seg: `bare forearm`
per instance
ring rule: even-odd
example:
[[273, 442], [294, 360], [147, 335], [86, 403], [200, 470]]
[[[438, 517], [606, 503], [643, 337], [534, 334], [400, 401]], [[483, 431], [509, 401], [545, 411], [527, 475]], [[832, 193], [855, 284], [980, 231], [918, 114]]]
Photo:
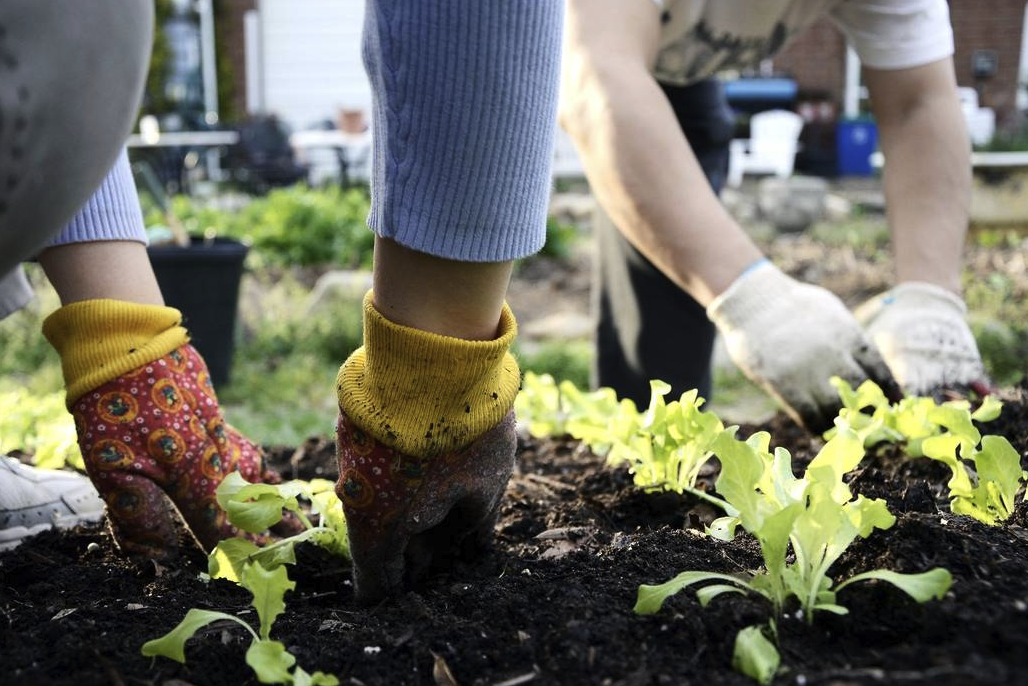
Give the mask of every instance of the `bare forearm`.
[[892, 112], [887, 108], [880, 115], [882, 146], [886, 158], [885, 185], [888, 219], [892, 233], [898, 281], [925, 281], [959, 293], [962, 251], [967, 227], [970, 192], [970, 169], [968, 136], [954, 91], [948, 88], [939, 88], [907, 107]]
[[660, 88], [641, 63], [579, 64], [564, 96], [573, 103], [562, 111], [562, 123], [574, 138], [598, 200], [630, 242], [671, 279], [705, 306], [725, 289], [748, 265], [760, 258], [760, 251], [721, 206], [691, 151]]

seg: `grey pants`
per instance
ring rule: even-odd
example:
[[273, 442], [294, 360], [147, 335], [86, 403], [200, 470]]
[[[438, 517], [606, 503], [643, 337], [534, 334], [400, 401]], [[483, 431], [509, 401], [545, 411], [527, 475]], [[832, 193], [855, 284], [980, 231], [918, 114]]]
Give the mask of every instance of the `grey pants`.
[[[632, 398], [641, 408], [649, 403], [651, 379], [660, 379], [672, 385], [671, 398], [676, 399], [685, 391], [698, 387], [701, 396], [709, 399], [711, 392], [711, 360], [715, 331], [702, 306], [665, 276], [624, 238], [604, 212], [598, 209], [594, 222], [599, 248], [594, 278], [594, 310], [598, 316], [595, 334], [597, 353], [593, 377], [596, 385], [613, 387], [620, 397]], [[729, 143], [734, 129], [734, 121], [719, 81], [709, 80], [687, 87], [661, 85], [678, 119], [680, 126], [715, 193], [719, 193], [727, 173]], [[690, 189], [683, 189], [683, 196], [687, 196]]]

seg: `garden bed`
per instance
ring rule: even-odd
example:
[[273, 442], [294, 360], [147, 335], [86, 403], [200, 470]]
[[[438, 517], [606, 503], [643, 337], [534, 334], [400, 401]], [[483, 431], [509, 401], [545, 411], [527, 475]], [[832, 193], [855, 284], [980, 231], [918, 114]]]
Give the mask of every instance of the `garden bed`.
[[[678, 593], [655, 615], [643, 617], [632, 612], [639, 583], [661, 583], [684, 569], [740, 572], [761, 565], [760, 549], [749, 535], [726, 544], [699, 533], [715, 512], [694, 497], [640, 491], [625, 468], [612, 469], [574, 440], [524, 441], [498, 524], [496, 549], [479, 563], [439, 574], [404, 596], [368, 609], [355, 606], [346, 566], [308, 547], [289, 574], [298, 583], [273, 631], [306, 669], [335, 673], [343, 684], [710, 684], [753, 684], [730, 668], [734, 637], [741, 628], [767, 619], [768, 604], [749, 596], [727, 595], [701, 610], [693, 592]], [[992, 527], [949, 513], [940, 492], [949, 476], [945, 466], [926, 460], [908, 461], [889, 449], [867, 458], [852, 476], [854, 492], [885, 499], [899, 520], [894, 527], [857, 541], [831, 571], [837, 577], [879, 567], [911, 573], [942, 565], [953, 573], [953, 588], [944, 599], [919, 605], [886, 583], [859, 584], [841, 592], [840, 601], [852, 611], [846, 618], [821, 613], [812, 627], [792, 616], [779, 624], [783, 670], [777, 684], [1028, 684], [1028, 509], [1023, 505], [1007, 525]], [[192, 606], [239, 614], [249, 607], [249, 593], [228, 581], [200, 582], [207, 560], [198, 552], [170, 564], [134, 564], [119, 558], [102, 528], [42, 534], [0, 557], [0, 684], [154, 684], [171, 686], [257, 683], [243, 659], [249, 637], [237, 629], [214, 624], [187, 645], [187, 665], [141, 656], [141, 644], [172, 629]], [[315, 439], [298, 450], [276, 450], [273, 459], [286, 476], [334, 478], [333, 444]], [[1013, 392], [1001, 417], [985, 428], [1008, 437], [1028, 467], [1028, 390]], [[744, 427], [743, 436], [759, 428], [771, 430], [775, 444], [788, 448], [801, 469], [822, 444], [779, 416], [767, 427]], [[700, 482], [709, 486], [715, 474], [706, 472]]]

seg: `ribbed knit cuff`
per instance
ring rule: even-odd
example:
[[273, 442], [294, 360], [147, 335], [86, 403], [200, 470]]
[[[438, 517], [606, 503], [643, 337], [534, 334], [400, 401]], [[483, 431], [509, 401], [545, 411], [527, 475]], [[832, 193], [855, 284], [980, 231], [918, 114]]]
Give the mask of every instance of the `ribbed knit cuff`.
[[899, 284], [886, 293], [882, 303], [887, 305], [900, 300], [923, 301], [929, 300], [943, 303], [955, 310], [963, 317], [967, 312], [966, 304], [960, 296], [947, 289], [931, 283], [918, 281], [907, 281]]
[[381, 442], [409, 455], [431, 457], [465, 447], [494, 426], [510, 412], [520, 385], [520, 373], [517, 363], [508, 350], [516, 334], [516, 322], [508, 306], [503, 306], [499, 326], [499, 336], [493, 341], [471, 341], [438, 335], [390, 322], [375, 309], [369, 292], [364, 302], [364, 344], [341, 367], [337, 382], [340, 409], [365, 431]]
[[707, 308], [707, 315], [720, 329], [737, 328], [779, 305], [796, 286], [796, 281], [782, 272], [769, 261], [763, 260], [756, 263], [746, 270], [721, 294], [711, 302]]
[[189, 342], [188, 332], [181, 325], [181, 313], [173, 308], [101, 299], [78, 302], [61, 308], [49, 316], [43, 323], [43, 334], [60, 355], [67, 393], [66, 402], [69, 407], [80, 397], [91, 390], [137, 369]]
[[448, 259], [478, 262], [501, 262], [527, 256], [539, 250], [544, 242], [555, 126], [563, 2], [559, 0], [507, 0], [498, 3], [475, 0], [369, 0], [364, 29], [364, 56], [374, 95], [372, 209], [367, 223], [375, 233], [415, 250]]
[[117, 240], [147, 242], [144, 223], [136, 189], [127, 155], [124, 150], [102, 184], [73, 219], [49, 245], [53, 246], [74, 243]]

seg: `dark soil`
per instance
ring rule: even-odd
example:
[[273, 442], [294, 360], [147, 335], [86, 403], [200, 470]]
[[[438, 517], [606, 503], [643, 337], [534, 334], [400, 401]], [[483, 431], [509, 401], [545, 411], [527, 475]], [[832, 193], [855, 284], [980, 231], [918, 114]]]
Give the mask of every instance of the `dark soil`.
[[[703, 610], [688, 591], [675, 597], [656, 616], [640, 617], [631, 613], [639, 583], [659, 583], [684, 570], [742, 571], [760, 566], [759, 548], [747, 535], [725, 545], [698, 532], [714, 513], [694, 498], [639, 491], [625, 469], [612, 469], [573, 440], [526, 441], [498, 523], [496, 549], [480, 562], [437, 575], [404, 596], [372, 608], [356, 607], [345, 565], [312, 548], [302, 550], [300, 563], [289, 573], [299, 584], [273, 631], [306, 669], [335, 673], [343, 684], [453, 684], [432, 670], [442, 660], [463, 686], [494, 684], [751, 684], [729, 668], [735, 632], [768, 617], [767, 603], [737, 595], [723, 596]], [[780, 623], [784, 669], [777, 684], [1028, 684], [1028, 510], [1023, 506], [1007, 525], [992, 528], [948, 512], [941, 490], [949, 475], [928, 461], [908, 461], [888, 450], [868, 457], [851, 479], [855, 492], [887, 498], [899, 522], [891, 529], [858, 541], [831, 571], [835, 579], [879, 567], [912, 573], [941, 565], [953, 572], [954, 587], [944, 600], [918, 605], [887, 584], [859, 584], [840, 592], [840, 602], [852, 610], [847, 617], [820, 614], [812, 627], [791, 615]], [[191, 606], [244, 613], [249, 594], [228, 582], [200, 582], [206, 560], [198, 552], [168, 565], [134, 564], [119, 557], [107, 532], [94, 528], [44, 534], [0, 557], [0, 684], [87, 684], [232, 685], [257, 683], [243, 659], [248, 639], [241, 631], [216, 625], [187, 644], [188, 665], [140, 656], [140, 644], [173, 628]], [[276, 451], [275, 462], [288, 476], [335, 476], [332, 443], [313, 440], [299, 450]], [[1022, 390], [989, 430], [1010, 437], [1028, 465], [1028, 395]], [[822, 444], [778, 417], [765, 428], [804, 465]]]

